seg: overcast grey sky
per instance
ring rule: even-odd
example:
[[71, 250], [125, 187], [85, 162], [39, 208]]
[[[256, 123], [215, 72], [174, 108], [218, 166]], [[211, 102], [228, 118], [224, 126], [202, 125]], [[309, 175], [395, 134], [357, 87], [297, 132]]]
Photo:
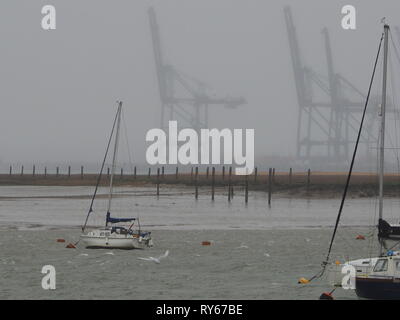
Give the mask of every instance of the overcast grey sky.
[[[102, 157], [118, 99], [123, 100], [130, 142], [135, 161], [144, 163], [146, 131], [158, 126], [160, 105], [147, 12], [148, 6], [154, 6], [157, 13], [165, 54], [168, 61], [180, 69], [212, 86], [220, 96], [233, 95], [246, 97], [248, 104], [236, 110], [218, 109], [210, 111], [210, 126], [218, 128], [254, 128], [256, 133], [256, 158], [268, 155], [295, 155], [297, 104], [285, 24], [282, 11], [285, 4], [291, 5], [305, 61], [319, 72], [326, 75], [325, 58], [321, 30], [325, 25], [330, 31], [336, 69], [356, 84], [361, 90], [366, 91], [381, 30], [380, 20], [384, 15], [391, 24], [399, 22], [400, 1], [331, 1], [309, 0], [277, 1], [255, 0], [83, 0], [1, 0], [0, 5], [0, 158], [3, 162], [84, 161], [98, 162]], [[341, 28], [341, 7], [347, 4], [355, 5], [357, 12], [357, 31], [346, 31]], [[41, 27], [41, 7], [47, 4], [54, 5], [57, 11], [57, 30], [45, 32]]]

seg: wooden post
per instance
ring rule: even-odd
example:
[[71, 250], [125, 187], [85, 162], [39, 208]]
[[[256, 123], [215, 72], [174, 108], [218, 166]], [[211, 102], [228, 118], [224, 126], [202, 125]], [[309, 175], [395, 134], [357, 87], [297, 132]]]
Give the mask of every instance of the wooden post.
[[47, 177], [47, 167], [45, 167], [44, 170], [44, 176]]
[[71, 175], [71, 166], [68, 166], [68, 177], [72, 176]]
[[151, 174], [151, 169], [149, 166], [148, 173], [148, 177], [150, 180]]
[[59, 168], [57, 165], [56, 170], [56, 175], [58, 178], [59, 174]]
[[35, 165], [33, 165], [32, 170], [32, 176], [35, 176]]
[[157, 168], [157, 183], [156, 181], [157, 185], [157, 197], [159, 197], [159, 192], [160, 176], [160, 168]]
[[12, 165], [10, 165], [9, 170], [9, 175], [12, 175]]
[[162, 179], [164, 179], [164, 166], [162, 166]]
[[193, 167], [191, 167], [191, 182], [193, 182]]
[[23, 176], [24, 172], [24, 167], [22, 164], [21, 169], [21, 176]]
[[307, 192], [309, 191], [310, 183], [311, 170], [309, 169], [308, 168], [307, 177]]
[[289, 171], [289, 185], [292, 185], [292, 168], [290, 168]]
[[136, 179], [137, 175], [137, 169], [135, 165], [134, 170], [134, 179]]
[[222, 169], [222, 180], [224, 180], [225, 176], [225, 166], [223, 166]]
[[254, 181], [256, 184], [257, 180], [257, 176], [258, 170], [256, 166], [254, 173]]
[[273, 178], [272, 180], [272, 168], [269, 168], [268, 183], [268, 204], [270, 207], [271, 203], [272, 189]]
[[195, 198], [197, 201], [198, 197], [198, 167], [196, 167], [195, 172]]
[[232, 181], [232, 171], [233, 173], [232, 169], [233, 170], [231, 166], [229, 169], [229, 174], [230, 178], [229, 178], [231, 181], [231, 186], [230, 191], [231, 201], [234, 197], [234, 183]]
[[214, 201], [215, 187], [215, 167], [213, 167], [212, 170], [212, 201]]
[[84, 166], [81, 166], [81, 179], [83, 179], [84, 175]]
[[210, 178], [209, 177], [209, 167], [207, 167], [206, 172], [206, 179]]
[[108, 166], [107, 171], [107, 177], [111, 176], [110, 175], [110, 169]]
[[245, 184], [245, 202], [247, 205], [248, 201], [248, 176], [246, 173]]
[[232, 201], [231, 200], [231, 181], [232, 171], [232, 167], [229, 167], [228, 185], [228, 202]]
[[175, 177], [177, 181], [178, 179], [178, 167], [176, 167]]

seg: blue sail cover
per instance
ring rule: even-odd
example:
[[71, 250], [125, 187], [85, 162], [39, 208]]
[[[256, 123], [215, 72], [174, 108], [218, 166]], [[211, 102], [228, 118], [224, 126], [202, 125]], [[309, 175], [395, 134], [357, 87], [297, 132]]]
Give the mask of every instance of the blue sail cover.
[[106, 222], [108, 223], [112, 223], [113, 225], [113, 223], [128, 222], [134, 221], [137, 219], [135, 218], [113, 218], [110, 216], [110, 212], [107, 212]]

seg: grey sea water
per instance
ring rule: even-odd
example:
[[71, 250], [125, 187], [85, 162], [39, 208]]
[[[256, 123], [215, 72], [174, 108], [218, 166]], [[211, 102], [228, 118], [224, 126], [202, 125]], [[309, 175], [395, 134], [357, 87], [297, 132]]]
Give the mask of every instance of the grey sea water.
[[[119, 216], [140, 215], [143, 228], [152, 231], [155, 246], [151, 249], [124, 251], [118, 250], [86, 249], [79, 245], [76, 249], [66, 249], [65, 244], [79, 240], [79, 226], [84, 220], [89, 204], [89, 197], [93, 188], [73, 187], [0, 187], [0, 299], [317, 299], [322, 292], [332, 290], [325, 277], [306, 286], [297, 284], [298, 277], [309, 277], [318, 272], [327, 250], [339, 203], [339, 199], [317, 200], [278, 198], [274, 200], [270, 209], [266, 204], [266, 199], [263, 193], [252, 194], [246, 207], [242, 196], [238, 192], [230, 205], [222, 192], [212, 204], [208, 193], [204, 189], [198, 202], [194, 201], [192, 193], [184, 189], [167, 189], [157, 200], [152, 189], [120, 189], [112, 213]], [[347, 259], [369, 256], [374, 250], [375, 241], [368, 227], [373, 221], [375, 213], [374, 201], [367, 199], [352, 199], [346, 204], [343, 221], [331, 256], [343, 262]], [[41, 286], [42, 275], [41, 270], [44, 265], [53, 265], [56, 270], [56, 290], [43, 290]], [[91, 223], [101, 225], [104, 220], [105, 198], [100, 197]], [[338, 289], [335, 293], [335, 298], [350, 299], [357, 298], [351, 290]], [[158, 264], [137, 258], [162, 255], [167, 249], [171, 253]], [[392, 199], [387, 202], [388, 213], [395, 211], [399, 201]], [[358, 234], [366, 235], [366, 240], [355, 240]], [[202, 241], [210, 241], [211, 245], [203, 246]], [[65, 239], [67, 243], [56, 242], [59, 238]]]

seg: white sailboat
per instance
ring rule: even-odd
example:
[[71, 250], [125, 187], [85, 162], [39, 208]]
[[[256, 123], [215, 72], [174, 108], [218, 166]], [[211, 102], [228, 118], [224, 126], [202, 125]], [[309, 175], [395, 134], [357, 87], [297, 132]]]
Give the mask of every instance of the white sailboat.
[[[351, 269], [355, 272], [350, 272], [350, 277], [346, 277], [346, 286], [349, 280], [354, 282], [347, 287], [355, 290], [357, 296], [362, 298], [377, 299], [400, 299], [400, 252], [393, 250], [400, 245], [400, 226], [395, 224], [391, 224], [383, 219], [383, 202], [385, 139], [386, 90], [387, 79], [388, 43], [389, 25], [385, 24], [383, 33], [381, 38], [363, 114], [346, 184], [327, 256], [322, 265], [322, 270], [309, 280], [302, 278], [298, 282], [304, 284], [322, 276], [327, 268], [330, 273], [331, 284], [337, 287], [343, 286], [342, 282], [345, 275], [342, 273], [345, 266], [347, 271]], [[343, 264], [329, 262], [330, 254], [340, 220], [343, 207], [346, 196], [363, 125], [364, 119], [378, 60], [381, 49], [382, 41], [384, 45], [383, 68], [382, 95], [380, 118], [381, 122], [380, 128], [379, 151], [379, 218], [377, 226], [378, 230], [378, 238], [380, 245], [380, 251], [378, 256], [348, 261]], [[331, 293], [325, 293], [321, 295], [321, 299], [331, 299]], [[397, 241], [389, 247], [385, 244], [390, 241]]]
[[[118, 107], [116, 116], [114, 120], [113, 126], [106, 152], [98, 179], [95, 191], [93, 195], [89, 211], [82, 229], [81, 239], [87, 248], [105, 248], [128, 249], [138, 249], [153, 246], [153, 243], [150, 232], [145, 232], [140, 229], [140, 223], [138, 218], [117, 218], [111, 217], [111, 208], [113, 196], [113, 182], [115, 173], [120, 131], [120, 127], [122, 106], [122, 102], [118, 102]], [[108, 199], [108, 204], [104, 227], [90, 230], [85, 233], [86, 228], [89, 216], [93, 211], [93, 204], [94, 202], [107, 155], [114, 132], [115, 129], [115, 138], [111, 172]], [[132, 223], [129, 227], [122, 226], [125, 223]], [[137, 230], [132, 229], [135, 227], [135, 222], [137, 222]]]
[[398, 243], [388, 249], [385, 244], [385, 240], [391, 240], [400, 241], [400, 228], [398, 225], [390, 224], [383, 219], [383, 207], [384, 203], [383, 198], [385, 142], [386, 91], [387, 77], [388, 53], [388, 45], [389, 25], [385, 24], [383, 36], [384, 45], [383, 68], [382, 95], [380, 118], [381, 116], [381, 123], [379, 147], [379, 209], [378, 232], [378, 238], [380, 242], [380, 249], [379, 256], [371, 258], [354, 260], [346, 262], [345, 265], [350, 265], [354, 267], [355, 271], [355, 291], [357, 295], [362, 298], [379, 299], [400, 299], [400, 252], [391, 250], [400, 244]]

